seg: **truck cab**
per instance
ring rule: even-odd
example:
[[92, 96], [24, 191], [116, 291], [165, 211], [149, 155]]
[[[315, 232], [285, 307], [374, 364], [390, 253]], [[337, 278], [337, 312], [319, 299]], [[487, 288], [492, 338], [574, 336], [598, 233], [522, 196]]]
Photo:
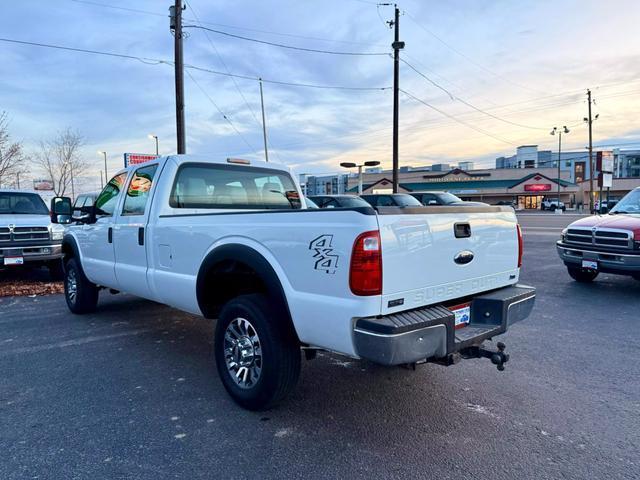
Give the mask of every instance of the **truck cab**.
[[61, 225], [52, 222], [49, 210], [40, 196], [34, 192], [0, 189], [0, 270], [25, 266], [33, 267], [46, 266], [54, 279], [62, 279], [62, 242], [65, 228]]

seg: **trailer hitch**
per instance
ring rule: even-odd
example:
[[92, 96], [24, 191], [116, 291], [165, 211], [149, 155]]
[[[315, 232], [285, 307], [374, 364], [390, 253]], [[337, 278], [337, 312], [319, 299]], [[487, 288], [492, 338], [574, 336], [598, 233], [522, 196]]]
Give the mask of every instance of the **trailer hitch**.
[[471, 358], [489, 358], [493, 364], [496, 365], [499, 371], [504, 371], [505, 365], [509, 360], [509, 354], [504, 353], [506, 347], [504, 343], [498, 342], [496, 345], [497, 351], [490, 350], [477, 346], [468, 347], [461, 350], [460, 351], [461, 356], [466, 359]]

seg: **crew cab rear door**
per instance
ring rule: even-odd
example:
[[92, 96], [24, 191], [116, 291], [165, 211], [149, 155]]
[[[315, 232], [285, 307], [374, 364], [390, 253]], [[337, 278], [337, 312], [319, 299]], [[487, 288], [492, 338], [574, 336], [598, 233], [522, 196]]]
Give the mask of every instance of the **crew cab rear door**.
[[146, 250], [147, 237], [146, 230], [155, 184], [154, 180], [159, 176], [159, 163], [153, 163], [145, 164], [134, 170], [129, 177], [121, 210], [117, 216], [113, 234], [113, 238], [115, 254], [115, 273], [119, 287], [122, 291], [145, 298], [152, 298], [146, 275], [148, 266]]

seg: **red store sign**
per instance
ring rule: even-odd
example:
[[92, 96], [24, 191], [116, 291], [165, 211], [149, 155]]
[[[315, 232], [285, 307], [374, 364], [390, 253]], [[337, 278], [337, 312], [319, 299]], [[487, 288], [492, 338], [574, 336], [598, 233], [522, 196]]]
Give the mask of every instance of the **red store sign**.
[[538, 192], [551, 191], [551, 184], [528, 184], [524, 186], [524, 190], [528, 192]]

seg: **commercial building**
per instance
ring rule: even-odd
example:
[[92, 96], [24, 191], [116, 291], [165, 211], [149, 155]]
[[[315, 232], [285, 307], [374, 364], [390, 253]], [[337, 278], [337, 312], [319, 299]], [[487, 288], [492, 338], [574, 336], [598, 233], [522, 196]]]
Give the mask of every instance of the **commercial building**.
[[[571, 208], [581, 202], [580, 186], [568, 180], [568, 172], [561, 172], [561, 179], [557, 179], [557, 169], [550, 168], [522, 169], [487, 169], [467, 171], [457, 168], [445, 172], [425, 171], [399, 172], [399, 190], [406, 193], [424, 191], [447, 191], [467, 200], [481, 201], [492, 204], [509, 203], [521, 209], [539, 209], [544, 197], [557, 198], [559, 189], [560, 199]], [[376, 174], [364, 174], [363, 193], [389, 193], [392, 188], [391, 171], [384, 171]], [[349, 178], [349, 193], [357, 192], [357, 179]]]
[[348, 185], [350, 174], [345, 173], [346, 174], [320, 175], [305, 175], [300, 177], [300, 182], [303, 187], [303, 192], [306, 196], [333, 194], [344, 194], [348, 189]]

